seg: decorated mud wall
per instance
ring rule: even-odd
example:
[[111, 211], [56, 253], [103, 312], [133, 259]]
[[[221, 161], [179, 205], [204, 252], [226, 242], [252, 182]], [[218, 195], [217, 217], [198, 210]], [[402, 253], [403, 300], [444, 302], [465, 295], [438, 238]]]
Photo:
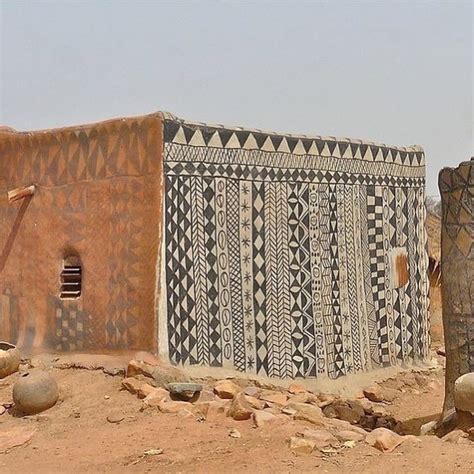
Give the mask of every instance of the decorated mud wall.
[[[133, 119], [120, 119], [88, 126], [27, 133], [19, 133], [6, 129], [0, 130], [0, 339], [18, 344], [24, 352], [39, 350], [86, 351], [128, 349], [154, 349], [156, 345], [155, 324], [155, 269], [161, 229], [162, 168], [161, 164], [162, 122], [157, 115]], [[15, 188], [35, 185], [35, 194], [14, 202], [8, 202], [7, 192]], [[79, 286], [77, 291], [66, 291], [74, 286]], [[74, 262], [67, 268], [68, 259]], [[77, 270], [77, 275], [67, 273]]]
[[186, 122], [167, 115], [164, 123], [165, 223], [164, 260], [166, 281], [160, 315], [161, 325], [167, 332], [167, 350], [172, 363], [234, 368], [240, 371], [276, 377], [336, 377], [424, 358], [428, 353], [429, 340], [427, 264], [424, 197], [424, 153], [420, 147], [397, 148], [354, 140], [284, 135]]
[[355, 140], [287, 135], [185, 122], [165, 112], [137, 118], [119, 119], [87, 126], [25, 133], [0, 128], [0, 339], [17, 344], [25, 351], [100, 351], [136, 349], [157, 351], [177, 364], [223, 367], [271, 377], [336, 377], [425, 358], [429, 348], [428, 293], [424, 195], [424, 155], [421, 147], [399, 148]]

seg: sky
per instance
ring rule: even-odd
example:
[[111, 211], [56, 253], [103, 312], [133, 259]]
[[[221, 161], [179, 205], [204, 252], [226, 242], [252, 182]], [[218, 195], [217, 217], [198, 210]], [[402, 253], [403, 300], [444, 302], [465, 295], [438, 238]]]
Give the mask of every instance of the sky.
[[474, 69], [474, 0], [415, 1], [376, 0], [290, 1], [209, 1], [44, 1], [0, 0], [0, 123], [21, 130], [39, 129], [97, 121], [118, 116], [139, 115], [164, 109], [186, 119], [284, 132], [359, 138], [401, 146], [420, 144], [425, 149], [427, 164], [427, 195], [438, 195], [437, 174], [442, 167], [456, 165], [474, 155], [473, 123]]

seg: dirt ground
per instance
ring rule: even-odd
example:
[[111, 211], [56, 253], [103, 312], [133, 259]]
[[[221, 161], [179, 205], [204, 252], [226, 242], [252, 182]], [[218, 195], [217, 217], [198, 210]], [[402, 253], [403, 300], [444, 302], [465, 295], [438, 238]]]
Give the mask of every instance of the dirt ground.
[[[51, 369], [60, 387], [60, 402], [40, 416], [18, 417], [7, 411], [0, 416], [0, 434], [16, 427], [31, 427], [37, 429], [30, 441], [0, 455], [0, 473], [130, 472], [204, 472], [209, 473], [232, 472], [355, 472], [359, 473], [400, 472], [446, 473], [453, 472], [474, 472], [474, 447], [444, 442], [433, 436], [426, 436], [404, 442], [391, 453], [383, 453], [361, 441], [356, 446], [325, 453], [315, 450], [312, 454], [296, 455], [290, 451], [287, 440], [310, 423], [291, 420], [274, 425], [254, 428], [251, 421], [237, 421], [223, 416], [215, 421], [198, 421], [193, 417], [189, 418], [147, 410], [141, 412], [142, 401], [120, 388], [122, 377], [106, 375], [101, 371], [74, 369]], [[443, 398], [443, 369], [430, 371], [425, 388], [407, 391], [385, 409], [403, 423], [405, 433], [418, 434], [420, 425], [436, 418], [441, 410]], [[10, 402], [12, 386], [20, 374], [15, 374], [0, 381], [0, 404]], [[229, 431], [236, 427], [241, 434], [240, 438], [229, 437]], [[125, 418], [119, 423], [111, 423], [107, 419], [119, 415]], [[144, 455], [149, 449], [162, 450], [162, 454]]]

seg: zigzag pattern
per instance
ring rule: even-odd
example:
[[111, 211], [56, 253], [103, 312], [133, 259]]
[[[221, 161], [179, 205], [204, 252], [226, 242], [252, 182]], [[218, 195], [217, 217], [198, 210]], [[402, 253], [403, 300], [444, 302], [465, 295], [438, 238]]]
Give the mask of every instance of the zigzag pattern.
[[333, 137], [314, 137], [286, 135], [239, 128], [226, 128], [222, 126], [210, 126], [205, 124], [186, 122], [175, 118], [171, 120], [165, 120], [165, 129], [164, 136], [165, 142], [198, 147], [208, 147], [223, 148], [229, 150], [238, 149], [272, 152], [280, 152], [298, 157], [309, 155], [373, 162], [395, 163], [406, 166], [424, 166], [424, 154], [421, 148], [417, 146], [407, 148], [397, 147], [389, 147], [383, 144], [378, 144], [347, 139], [337, 139]]
[[201, 177], [191, 181], [192, 205], [192, 231], [193, 237], [192, 244], [193, 258], [195, 273], [196, 314], [197, 328], [197, 357], [199, 364], [205, 365], [209, 365], [209, 347], [208, 328], [209, 322], [208, 315], [207, 292], [208, 294], [207, 281], [206, 248], [205, 247], [203, 184]]
[[278, 330], [279, 323], [278, 318], [279, 314], [278, 307], [278, 265], [277, 261], [278, 249], [277, 235], [278, 231], [277, 226], [276, 185], [272, 183], [265, 183], [265, 203], [264, 208], [266, 228], [266, 241], [265, 252], [267, 279], [266, 308], [268, 359], [268, 374], [271, 376], [280, 376], [280, 354], [281, 348], [278, 347]]
[[276, 197], [277, 223], [276, 228], [277, 232], [276, 247], [277, 258], [278, 290], [277, 296], [278, 308], [277, 320], [279, 329], [277, 346], [280, 352], [280, 377], [291, 377], [293, 371], [291, 333], [290, 302], [289, 273], [288, 229], [287, 202], [287, 187], [285, 183], [278, 183], [276, 186], [277, 192]]
[[232, 327], [234, 346], [234, 367], [241, 371], [245, 371], [246, 365], [246, 358], [244, 328], [244, 323], [242, 293], [240, 262], [241, 257], [240, 248], [240, 230], [239, 213], [240, 205], [239, 186], [236, 181], [228, 180], [226, 184], [226, 198], [227, 229], [229, 258], [229, 268], [231, 299]]
[[355, 372], [362, 370], [362, 354], [360, 342], [360, 317], [357, 306], [353, 302], [358, 301], [357, 295], [356, 278], [357, 273], [356, 268], [356, 259], [354, 239], [356, 230], [354, 224], [354, 203], [356, 199], [352, 187], [344, 186], [344, 204], [345, 238], [346, 245], [348, 294], [349, 307], [352, 354]]
[[[178, 248], [191, 245], [195, 254], [201, 251], [193, 238], [204, 239], [209, 327], [210, 364], [231, 367], [273, 377], [338, 377], [350, 373], [396, 363], [396, 358], [412, 352], [416, 340], [416, 352], [426, 352], [426, 320], [420, 321], [417, 338], [413, 340], [413, 323], [404, 305], [415, 308], [417, 318], [423, 310], [424, 286], [416, 286], [412, 278], [422, 279], [417, 259], [421, 254], [421, 238], [410, 251], [410, 285], [406, 288], [393, 289], [391, 254], [393, 247], [405, 246], [419, 228], [423, 213], [412, 192], [409, 204], [404, 205], [403, 194], [423, 184], [423, 178], [406, 170], [406, 176], [372, 175], [366, 171], [359, 176], [337, 169], [341, 162], [327, 157], [311, 161], [309, 169], [304, 169], [303, 156], [280, 151], [273, 152], [251, 149], [228, 148], [233, 132], [213, 134], [223, 143], [201, 146], [194, 133], [199, 127], [193, 132], [182, 129], [187, 141], [195, 140], [190, 147], [174, 142], [167, 147], [165, 172], [182, 180], [201, 180], [203, 186], [191, 185], [191, 198], [186, 188], [170, 194], [174, 200], [190, 200], [203, 208], [197, 212], [191, 210], [191, 236], [170, 214], [179, 213], [179, 222], [188, 208], [180, 203], [171, 205], [166, 215], [178, 233], [167, 232], [167, 248], [179, 253], [177, 258], [167, 263], [170, 273], [175, 266], [180, 273], [196, 278], [202, 273], [203, 261], [196, 260], [188, 273], [187, 254]], [[186, 361], [193, 359], [185, 347], [192, 341], [192, 315], [168, 315], [170, 326], [181, 325], [179, 330], [170, 330], [171, 338], [180, 342], [175, 360]], [[188, 300], [182, 287], [169, 289], [169, 311], [187, 312], [202, 291], [202, 281], [193, 283], [185, 279], [185, 286], [195, 294]], [[364, 160], [346, 160], [341, 156], [347, 171]], [[266, 166], [252, 164], [271, 155]], [[195, 314], [199, 314], [203, 305], [196, 300]], [[314, 169], [320, 164], [334, 168], [330, 170]], [[407, 217], [415, 204], [416, 217]], [[369, 162], [373, 169], [386, 163]], [[271, 167], [278, 162], [283, 168]], [[202, 193], [202, 198], [192, 195]]]

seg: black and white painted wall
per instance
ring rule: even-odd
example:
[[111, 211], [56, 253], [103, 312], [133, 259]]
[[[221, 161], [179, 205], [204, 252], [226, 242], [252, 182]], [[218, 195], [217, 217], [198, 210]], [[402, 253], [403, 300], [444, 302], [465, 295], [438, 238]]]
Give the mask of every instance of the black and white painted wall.
[[[165, 205], [165, 248], [163, 253], [166, 279], [166, 337], [170, 360], [175, 363], [230, 368], [272, 377], [336, 377], [425, 358], [429, 348], [426, 268], [427, 264], [424, 198], [424, 153], [420, 147], [398, 148], [346, 139], [284, 135], [186, 122], [175, 118], [167, 118], [164, 125]], [[398, 255], [407, 255], [400, 260], [408, 279], [399, 278]]]

